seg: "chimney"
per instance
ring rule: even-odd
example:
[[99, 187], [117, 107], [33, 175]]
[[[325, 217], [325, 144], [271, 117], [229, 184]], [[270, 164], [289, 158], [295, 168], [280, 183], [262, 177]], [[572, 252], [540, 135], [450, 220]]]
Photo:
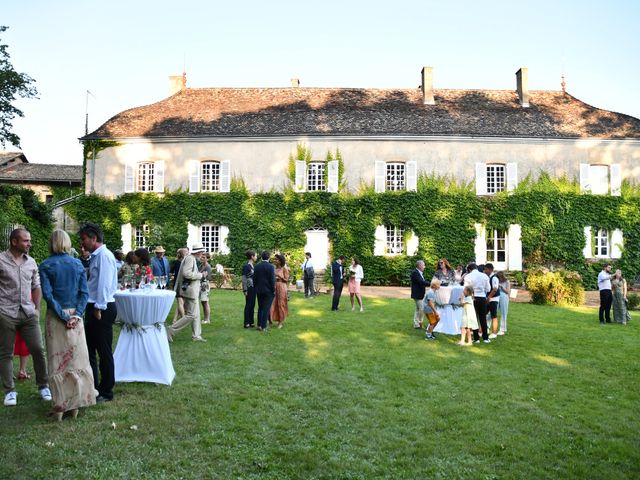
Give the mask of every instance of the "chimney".
[[522, 67], [516, 72], [517, 84], [517, 91], [520, 105], [525, 108], [529, 107], [529, 100], [528, 77], [528, 68]]
[[291, 87], [296, 88], [300, 87], [300, 79], [298, 78], [292, 78], [291, 81]]
[[423, 103], [426, 105], [435, 105], [434, 93], [433, 84], [433, 67], [425, 66], [422, 70], [422, 79], [421, 88], [423, 96]]
[[186, 72], [183, 72], [183, 74], [178, 76], [169, 76], [169, 96], [171, 96], [185, 89], [186, 89]]

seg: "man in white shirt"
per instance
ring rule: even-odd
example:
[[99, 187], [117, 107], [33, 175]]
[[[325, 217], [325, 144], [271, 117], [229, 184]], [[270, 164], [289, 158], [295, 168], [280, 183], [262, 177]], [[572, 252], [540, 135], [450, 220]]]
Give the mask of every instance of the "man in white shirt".
[[599, 318], [600, 324], [609, 323], [611, 323], [610, 312], [612, 304], [611, 269], [612, 269], [611, 265], [607, 263], [604, 266], [602, 271], [598, 275], [597, 281], [600, 295], [600, 299]]
[[311, 259], [311, 253], [306, 251], [305, 256], [305, 262], [302, 264], [305, 298], [310, 298], [314, 296], [314, 279], [315, 275], [313, 263]]
[[90, 363], [93, 371], [95, 386], [99, 394], [96, 398], [96, 402], [112, 401], [113, 397], [113, 387], [115, 383], [113, 351], [112, 353], [113, 327], [117, 314], [114, 295], [117, 290], [117, 264], [114, 256], [103, 243], [104, 236], [100, 226], [88, 222], [79, 229], [80, 244], [84, 250], [91, 253], [89, 264], [88, 287], [89, 296], [85, 316], [85, 331]]
[[[489, 282], [489, 277], [484, 273], [478, 271], [476, 263], [471, 262], [467, 268], [468, 273], [464, 278], [464, 285], [473, 288], [474, 294], [474, 307], [479, 325], [482, 330], [482, 335], [484, 343], [490, 343], [487, 325], [487, 295], [491, 290]], [[473, 330], [474, 343], [480, 343], [479, 333], [478, 329]]]

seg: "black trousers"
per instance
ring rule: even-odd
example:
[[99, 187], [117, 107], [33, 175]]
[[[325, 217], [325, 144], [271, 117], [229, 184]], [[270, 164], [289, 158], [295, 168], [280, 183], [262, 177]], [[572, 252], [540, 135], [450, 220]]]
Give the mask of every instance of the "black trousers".
[[314, 276], [308, 276], [306, 272], [303, 275], [304, 290], [305, 296], [305, 297], [309, 297], [314, 295], [315, 294], [314, 287]]
[[107, 309], [102, 311], [100, 320], [96, 319], [94, 315], [94, 304], [88, 303], [85, 314], [85, 332], [90, 364], [93, 372], [94, 380], [94, 384], [100, 395], [109, 399], [113, 399], [113, 387], [115, 383], [114, 366], [114, 362], [112, 349], [113, 335], [113, 325], [116, 319], [117, 312], [115, 302], [107, 304]]
[[[482, 336], [483, 340], [488, 340], [487, 315], [487, 303], [485, 297], [474, 297], [474, 307], [478, 323], [482, 330]], [[479, 340], [479, 332], [476, 328], [473, 332], [473, 337], [474, 341]]]
[[254, 287], [248, 287], [245, 299], [244, 316], [244, 325], [245, 327], [254, 325], [254, 315], [256, 299], [256, 293]]
[[599, 319], [600, 323], [611, 322], [610, 313], [611, 308], [612, 304], [612, 292], [609, 288], [605, 290], [600, 290], [600, 298]]
[[269, 319], [270, 309], [275, 296], [274, 294], [270, 293], [257, 293], [258, 309], [258, 326], [262, 328], [266, 330]]
[[338, 307], [343, 289], [344, 281], [341, 280], [341, 281], [336, 284], [334, 284], [334, 288], [332, 304], [332, 311], [337, 310], [338, 310]]

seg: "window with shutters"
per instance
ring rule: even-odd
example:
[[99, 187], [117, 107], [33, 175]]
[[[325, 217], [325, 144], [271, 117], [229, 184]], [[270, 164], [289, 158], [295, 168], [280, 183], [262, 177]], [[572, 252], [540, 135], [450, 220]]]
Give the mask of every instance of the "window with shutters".
[[493, 230], [487, 232], [486, 249], [486, 260], [490, 263], [499, 264], [507, 261], [507, 241], [506, 232], [501, 230]]
[[215, 192], [220, 191], [220, 163], [213, 161], [207, 161], [201, 163], [201, 192]]
[[504, 191], [506, 188], [506, 179], [505, 164], [486, 164], [486, 181], [487, 183], [486, 188], [487, 194], [493, 194]]
[[385, 226], [386, 234], [385, 255], [399, 255], [404, 252], [404, 248], [403, 235], [404, 231], [401, 227], [397, 227], [390, 225]]
[[147, 241], [149, 234], [149, 226], [145, 224], [146, 225], [141, 225], [135, 226], [134, 231], [134, 244], [133, 248], [147, 248]]
[[397, 162], [386, 162], [386, 179], [385, 186], [387, 191], [394, 191], [405, 190], [406, 186], [405, 167], [405, 163]]
[[324, 177], [325, 173], [325, 162], [309, 162], [307, 168], [307, 191], [325, 191], [327, 190]]
[[218, 253], [220, 250], [220, 226], [211, 224], [204, 224], [200, 226], [200, 242], [207, 252], [214, 253]]
[[136, 187], [136, 191], [141, 192], [150, 192], [154, 191], [154, 162], [142, 162], [137, 165]]
[[620, 196], [621, 192], [622, 176], [621, 164], [602, 165], [594, 164], [580, 164], [580, 184], [582, 192], [589, 193], [596, 195], [605, 195]]
[[591, 193], [594, 194], [605, 195], [609, 193], [609, 167], [605, 165], [589, 165], [589, 176], [591, 183]]
[[596, 232], [595, 237], [595, 256], [603, 258], [611, 258], [610, 246], [610, 242], [609, 235], [608, 231], [601, 229]]

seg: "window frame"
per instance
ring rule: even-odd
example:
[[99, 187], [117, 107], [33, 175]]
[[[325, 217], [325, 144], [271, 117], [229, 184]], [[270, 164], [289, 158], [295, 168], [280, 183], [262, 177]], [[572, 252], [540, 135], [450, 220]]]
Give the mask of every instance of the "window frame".
[[145, 161], [136, 163], [135, 188], [136, 186], [135, 192], [155, 192], [155, 162], [149, 161]]
[[385, 246], [384, 255], [391, 256], [396, 256], [405, 254], [406, 250], [406, 246], [404, 240], [404, 235], [405, 231], [404, 228], [391, 225], [385, 225]]
[[[487, 232], [492, 234], [486, 236], [485, 247], [485, 253], [486, 263], [499, 264], [508, 264], [508, 231], [504, 230], [494, 229]], [[505, 257], [501, 260], [499, 257], [501, 251]], [[503, 241], [503, 249], [500, 248], [500, 241]], [[490, 241], [494, 245], [490, 248]]]
[[[199, 237], [201, 245], [206, 249], [206, 251], [212, 254], [219, 254], [221, 247], [221, 226], [216, 224], [208, 223], [199, 225]], [[205, 235], [207, 229], [209, 238], [207, 239]]]
[[[207, 160], [200, 162], [200, 192], [221, 192], [221, 161]], [[210, 167], [212, 170], [214, 166], [217, 166], [217, 172], [212, 172], [205, 175], [205, 167]], [[208, 174], [209, 178], [205, 178]]]
[[[506, 164], [500, 163], [486, 163], [486, 195], [493, 195], [507, 190], [507, 168]], [[502, 181], [501, 185], [498, 185], [498, 178], [501, 173]], [[498, 168], [502, 171], [498, 172]]]
[[[392, 161], [390, 162], [385, 162], [385, 191], [406, 191], [407, 183], [407, 167], [405, 162]], [[393, 178], [398, 176], [400, 168], [402, 169], [401, 175], [401, 179]]]
[[[594, 234], [594, 258], [612, 258], [611, 239], [611, 235], [609, 231], [605, 229], [598, 229]], [[602, 253], [604, 249], [605, 253]]]
[[325, 175], [327, 167], [327, 162], [323, 161], [309, 161], [306, 166], [306, 192], [317, 191], [327, 191], [327, 186], [325, 182]]
[[[145, 224], [137, 225], [133, 226], [133, 231], [134, 249], [141, 248], [147, 248], [148, 239], [150, 231], [149, 225]], [[142, 239], [142, 243], [140, 245], [138, 242], [139, 239]]]

